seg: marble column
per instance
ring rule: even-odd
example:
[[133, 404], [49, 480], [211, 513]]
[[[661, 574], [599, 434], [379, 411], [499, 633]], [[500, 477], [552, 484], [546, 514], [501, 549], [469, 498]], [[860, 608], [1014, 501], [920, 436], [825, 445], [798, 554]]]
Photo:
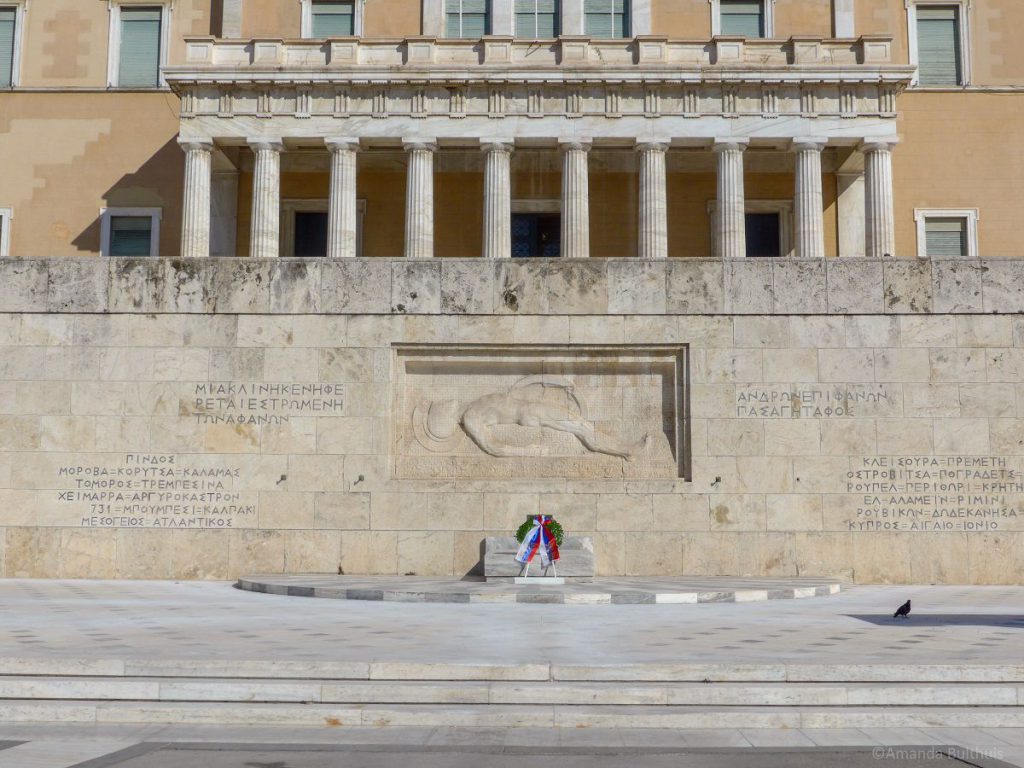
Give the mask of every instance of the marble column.
[[568, 258], [585, 258], [590, 256], [589, 237], [589, 206], [588, 153], [592, 144], [589, 139], [560, 140], [559, 146], [563, 156], [562, 187], [561, 256]]
[[860, 146], [865, 158], [865, 255], [869, 258], [878, 258], [888, 256], [895, 256], [895, 230], [892, 166], [891, 152], [896, 140], [869, 140]]
[[514, 142], [510, 139], [489, 139], [482, 142], [482, 149], [486, 153], [484, 188], [483, 257], [488, 258], [511, 258], [511, 186], [510, 161]]
[[185, 258], [209, 257], [210, 252], [211, 208], [211, 167], [213, 142], [208, 139], [179, 142], [186, 154], [182, 218], [181, 255]]
[[282, 140], [277, 138], [250, 139], [248, 143], [255, 155], [255, 165], [253, 177], [253, 197], [251, 217], [250, 258], [271, 258], [279, 256], [280, 230], [280, 155], [284, 148]]
[[637, 143], [637, 150], [640, 156], [639, 197], [638, 257], [650, 259], [668, 257], [667, 227], [666, 164], [667, 141], [650, 141]]
[[718, 251], [715, 255], [720, 258], [741, 258], [746, 256], [745, 222], [745, 207], [743, 155], [749, 140], [741, 137], [741, 139], [724, 139], [716, 141], [713, 148], [718, 157], [717, 192], [717, 214], [715, 218], [716, 247]]
[[795, 169], [795, 191], [794, 200], [796, 255], [801, 258], [824, 258], [824, 233], [821, 153], [827, 143], [827, 138], [797, 138], [792, 141], [792, 149], [796, 156]]
[[359, 147], [358, 139], [348, 138], [329, 137], [324, 140], [330, 154], [330, 190], [329, 194], [327, 258], [355, 257], [357, 253], [357, 236], [356, 157]]
[[433, 142], [426, 140], [407, 140], [402, 144], [408, 156], [405, 232], [405, 247], [404, 254], [406, 258], [431, 258], [434, 254], [433, 157], [437, 147]]

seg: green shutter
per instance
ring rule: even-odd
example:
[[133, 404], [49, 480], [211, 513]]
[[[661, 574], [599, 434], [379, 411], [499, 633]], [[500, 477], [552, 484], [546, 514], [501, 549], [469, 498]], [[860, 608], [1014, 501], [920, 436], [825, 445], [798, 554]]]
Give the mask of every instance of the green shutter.
[[488, 0], [447, 0], [446, 9], [446, 38], [463, 38], [474, 39], [479, 38], [489, 33], [489, 15]]
[[585, 34], [593, 38], [604, 39], [620, 38], [628, 36], [629, 32], [627, 20], [627, 8], [625, 0], [585, 0], [584, 4], [585, 22]]
[[759, 38], [764, 36], [763, 9], [763, 3], [759, 0], [720, 0], [720, 27], [722, 35], [740, 35], [750, 38]]
[[953, 6], [936, 6], [928, 7], [918, 6], [917, 11], [917, 29], [919, 80], [921, 85], [954, 86], [962, 84], [962, 75], [961, 71], [958, 9]]
[[15, 8], [0, 8], [0, 88], [11, 87], [13, 83], [13, 65], [16, 12]]
[[119, 87], [135, 87], [150, 88], [159, 86], [160, 48], [162, 9], [158, 7], [145, 7], [141, 8], [121, 7], [121, 20], [120, 57], [118, 83]]
[[960, 257], [968, 255], [967, 243], [966, 220], [962, 218], [927, 218], [925, 224], [926, 252], [929, 257]]
[[152, 219], [148, 216], [112, 216], [110, 220], [110, 256], [137, 257], [151, 256], [150, 250], [152, 227]]
[[321, 38], [343, 36], [351, 36], [355, 34], [353, 2], [315, 2], [312, 7], [312, 37]]
[[516, 37], [531, 39], [553, 38], [558, 36], [558, 0], [516, 0], [515, 4], [516, 24]]

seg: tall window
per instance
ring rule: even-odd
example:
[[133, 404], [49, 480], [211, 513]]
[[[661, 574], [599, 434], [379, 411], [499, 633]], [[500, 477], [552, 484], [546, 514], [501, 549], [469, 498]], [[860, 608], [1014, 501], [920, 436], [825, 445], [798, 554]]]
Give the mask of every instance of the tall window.
[[750, 38], [760, 38], [765, 36], [764, 0], [720, 0], [720, 29], [722, 35], [740, 35]]
[[0, 6], [0, 88], [8, 88], [13, 86], [14, 82], [15, 48], [17, 13], [17, 8], [10, 6]]
[[490, 33], [488, 0], [446, 0], [446, 38], [464, 38], [475, 39]]
[[963, 84], [963, 73], [961, 52], [959, 6], [947, 5], [945, 6], [917, 6], [917, 41], [919, 74], [918, 81], [921, 85], [942, 86], [955, 86]]
[[11, 225], [11, 221], [13, 217], [13, 211], [9, 208], [0, 208], [0, 257], [10, 257]]
[[349, 0], [340, 2], [331, 1], [313, 2], [312, 7], [312, 37], [319, 38], [346, 36], [351, 36], [355, 34], [355, 23], [354, 2]]
[[596, 38], [622, 38], [629, 36], [628, 13], [628, 0], [584, 0], [585, 26], [585, 35]]
[[528, 39], [540, 39], [557, 37], [559, 33], [559, 5], [558, 0], [515, 0], [515, 36]]
[[163, 17], [163, 8], [159, 6], [121, 6], [120, 10], [119, 51], [117, 85], [121, 87], [154, 88], [160, 85], [161, 46]]

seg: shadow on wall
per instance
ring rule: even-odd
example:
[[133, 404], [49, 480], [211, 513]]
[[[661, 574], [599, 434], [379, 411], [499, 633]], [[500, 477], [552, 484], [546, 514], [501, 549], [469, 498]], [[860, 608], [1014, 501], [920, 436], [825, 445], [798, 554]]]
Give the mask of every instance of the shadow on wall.
[[1011, 614], [932, 614], [912, 612], [910, 616], [905, 619], [894, 619], [891, 614], [881, 615], [847, 615], [848, 617], [877, 625], [889, 625], [896, 624], [911, 628], [957, 626], [998, 626], [1016, 629], [1024, 629], [1024, 616]]
[[[135, 171], [123, 176], [103, 194], [100, 208], [161, 208], [159, 255], [180, 256], [180, 200], [184, 170], [184, 156], [175, 136], [164, 144]], [[71, 241], [77, 250], [90, 254], [100, 254], [101, 222], [98, 210], [96, 218]]]

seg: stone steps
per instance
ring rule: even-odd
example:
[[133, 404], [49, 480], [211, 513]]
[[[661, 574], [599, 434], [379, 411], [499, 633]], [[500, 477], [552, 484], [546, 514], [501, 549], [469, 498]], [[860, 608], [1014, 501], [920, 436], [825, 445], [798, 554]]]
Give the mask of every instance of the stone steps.
[[572, 705], [680, 707], [706, 706], [727, 707], [971, 706], [1008, 707], [1024, 705], [1024, 684], [1010, 683], [661, 683], [452, 681], [279, 680], [263, 679], [59, 677], [0, 676], [0, 700], [72, 701], [369, 704]]
[[111, 724], [192, 724], [357, 727], [500, 727], [573, 728], [774, 729], [934, 727], [987, 728], [1024, 727], [1024, 709], [1017, 707], [794, 707], [593, 706], [537, 704], [513, 705], [311, 704], [224, 702], [137, 702], [0, 700], [0, 723], [47, 722]]
[[553, 663], [509, 664], [473, 664], [381, 661], [375, 662], [259, 660], [202, 658], [155, 659], [0, 657], [0, 679], [15, 677], [122, 678], [179, 678], [269, 680], [422, 681], [469, 681], [665, 683], [723, 683], [1016, 683], [1024, 686], [1024, 665], [987, 665], [973, 664], [921, 665], [755, 663], [618, 664], [572, 665]]

